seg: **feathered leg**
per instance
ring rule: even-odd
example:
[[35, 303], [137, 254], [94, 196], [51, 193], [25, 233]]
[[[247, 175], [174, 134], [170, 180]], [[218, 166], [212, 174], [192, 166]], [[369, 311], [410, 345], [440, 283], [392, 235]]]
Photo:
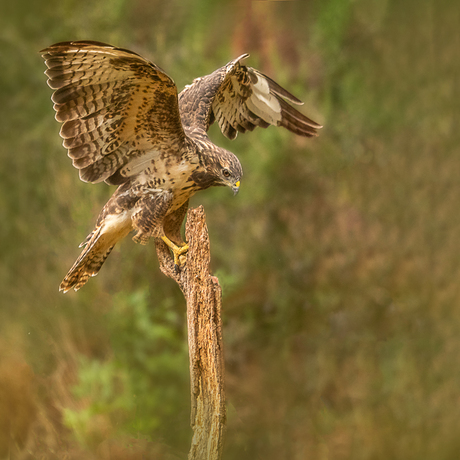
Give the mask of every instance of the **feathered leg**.
[[151, 237], [161, 237], [165, 236], [163, 228], [163, 221], [171, 204], [172, 196], [170, 193], [163, 193], [161, 194], [152, 194], [146, 195], [139, 199], [136, 206], [137, 210], [132, 216], [132, 220], [133, 228], [137, 231], [133, 238], [136, 243], [146, 244]]
[[169, 194], [162, 194], [145, 196], [138, 201], [139, 211], [133, 215], [133, 227], [138, 230], [133, 240], [142, 244], [146, 244], [151, 237], [161, 238], [173, 252], [175, 266], [177, 271], [181, 263], [181, 257], [188, 251], [188, 245], [182, 242], [180, 231], [180, 227], [188, 206], [188, 202], [170, 215], [165, 215], [171, 206], [172, 196]]

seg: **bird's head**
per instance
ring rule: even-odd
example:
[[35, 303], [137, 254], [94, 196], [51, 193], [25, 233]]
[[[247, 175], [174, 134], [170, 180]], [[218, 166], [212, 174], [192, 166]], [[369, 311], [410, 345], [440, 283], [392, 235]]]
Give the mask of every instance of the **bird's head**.
[[243, 173], [241, 164], [237, 157], [231, 152], [220, 148], [218, 150], [214, 150], [211, 152], [203, 152], [201, 156], [203, 161], [204, 170], [194, 173], [192, 177], [196, 183], [202, 186], [202, 188], [207, 188], [211, 186], [227, 186], [231, 188], [235, 195], [238, 193], [241, 179]]
[[218, 162], [214, 165], [212, 165], [211, 171], [215, 178], [214, 186], [226, 186], [230, 187], [233, 191], [234, 195], [238, 193], [240, 185], [240, 181], [243, 173], [241, 165], [237, 157], [229, 152], [230, 154], [227, 159], [226, 157], [220, 158]]

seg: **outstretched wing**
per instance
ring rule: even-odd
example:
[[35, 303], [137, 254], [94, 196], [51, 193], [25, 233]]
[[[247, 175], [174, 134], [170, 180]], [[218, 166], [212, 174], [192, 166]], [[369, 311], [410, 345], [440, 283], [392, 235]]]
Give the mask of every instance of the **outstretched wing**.
[[133, 52], [97, 42], [84, 41], [58, 43], [41, 51], [47, 67], [48, 85], [55, 91], [52, 97], [57, 121], [62, 122], [60, 134], [71, 158], [83, 181], [94, 183], [104, 181], [119, 184], [145, 169], [152, 160], [162, 155], [178, 155], [185, 136], [180, 119], [176, 86], [170, 77], [157, 66]]
[[242, 65], [241, 61], [249, 55], [244, 54], [211, 74], [195, 80], [179, 94], [179, 104], [182, 121], [184, 126], [206, 130], [216, 119], [224, 135], [230, 139], [234, 139], [239, 132], [251, 131], [259, 126], [265, 128], [271, 125], [282, 126], [296, 134], [309, 137], [317, 135], [317, 129], [323, 127], [302, 114], [286, 101], [301, 106], [302, 102], [271, 79], [255, 69]]

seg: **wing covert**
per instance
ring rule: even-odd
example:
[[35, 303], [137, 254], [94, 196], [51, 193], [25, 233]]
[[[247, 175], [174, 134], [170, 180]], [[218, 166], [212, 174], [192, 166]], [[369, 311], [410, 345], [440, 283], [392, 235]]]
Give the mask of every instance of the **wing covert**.
[[58, 43], [41, 51], [47, 67], [48, 85], [55, 91], [52, 97], [57, 121], [62, 123], [60, 134], [74, 166], [78, 169], [82, 180], [88, 182], [121, 183], [137, 173], [159, 154], [178, 154], [185, 137], [180, 119], [176, 87], [173, 81], [162, 69], [133, 52], [101, 43], [88, 41]]

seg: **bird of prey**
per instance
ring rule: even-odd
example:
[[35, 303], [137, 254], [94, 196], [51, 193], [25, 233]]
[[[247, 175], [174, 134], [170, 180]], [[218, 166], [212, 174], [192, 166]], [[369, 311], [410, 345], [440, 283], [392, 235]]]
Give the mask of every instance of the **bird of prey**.
[[255, 127], [281, 126], [300, 136], [316, 136], [320, 125], [303, 115], [289, 104], [303, 103], [271, 79], [255, 69], [241, 64], [248, 54], [244, 54], [209, 75], [196, 79], [178, 95], [175, 83], [160, 67], [131, 51], [95, 41], [74, 41], [55, 44], [41, 51], [47, 67], [48, 84], [54, 91], [52, 96], [56, 121], [63, 123], [59, 134], [82, 181], [96, 183], [103, 182], [119, 186], [101, 211], [94, 229], [80, 246], [84, 249], [60, 285], [60, 291], [78, 290], [91, 276], [95, 276], [117, 242], [134, 230], [133, 241], [145, 244], [152, 237], [162, 239], [172, 251], [176, 268], [180, 265], [189, 246], [181, 239], [180, 228], [188, 207], [189, 198], [198, 191], [214, 186], [228, 186], [237, 194], [243, 172], [239, 160], [233, 153], [215, 145], [207, 135], [208, 128], [216, 121], [225, 136], [233, 140], [239, 132], [252, 131]]

